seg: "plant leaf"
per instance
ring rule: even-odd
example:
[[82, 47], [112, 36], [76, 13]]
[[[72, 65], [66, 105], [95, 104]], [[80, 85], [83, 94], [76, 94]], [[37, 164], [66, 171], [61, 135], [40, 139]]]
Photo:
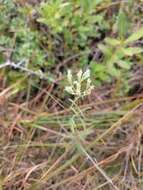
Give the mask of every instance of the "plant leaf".
[[137, 40], [141, 38], [142, 36], [143, 38], [143, 27], [141, 28], [137, 31], [136, 31], [130, 36], [128, 36], [130, 37], [126, 39], [125, 42], [127, 44], [128, 44]]
[[123, 53], [127, 56], [132, 56], [136, 54], [142, 53], [143, 51], [143, 49], [138, 47], [128, 47], [130, 48], [126, 48], [122, 49]]
[[120, 41], [116, 39], [107, 37], [105, 40], [106, 43], [112, 46], [116, 46], [120, 44]]
[[102, 44], [99, 44], [98, 47], [104, 54], [109, 56], [110, 55], [111, 57], [112, 53], [112, 49]]
[[120, 70], [114, 67], [116, 66], [112, 65], [114, 64], [108, 63], [107, 68], [108, 72], [111, 76], [118, 77], [120, 76]]
[[120, 60], [117, 62], [118, 66], [119, 66], [124, 69], [125, 69], [129, 70], [131, 66], [131, 62], [122, 60]]
[[119, 11], [118, 20], [118, 24], [117, 22], [118, 28], [118, 33], [120, 38], [122, 39], [126, 36], [128, 29], [128, 22], [129, 24], [128, 19], [126, 14], [122, 9]]

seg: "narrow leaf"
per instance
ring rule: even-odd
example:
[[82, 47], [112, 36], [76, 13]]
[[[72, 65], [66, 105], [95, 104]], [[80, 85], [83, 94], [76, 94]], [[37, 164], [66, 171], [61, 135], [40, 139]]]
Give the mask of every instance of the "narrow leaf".
[[108, 47], [102, 44], [99, 44], [98, 47], [105, 55], [112, 55], [112, 51], [111, 48]]
[[142, 53], [143, 52], [143, 48], [135, 47], [129, 47], [131, 48], [127, 48], [122, 50], [125, 55], [128, 56], [132, 56], [136, 54]]
[[126, 13], [122, 10], [119, 11], [118, 20], [118, 24], [117, 22], [118, 26], [118, 33], [120, 38], [123, 39], [126, 35], [128, 30], [128, 26], [129, 24], [128, 19]]
[[108, 36], [105, 40], [106, 43], [112, 46], [116, 46], [120, 44], [120, 41], [116, 39], [112, 38], [108, 38]]
[[135, 32], [130, 36], [129, 35], [129, 39], [128, 37], [126, 41], [124, 42], [127, 44], [128, 44], [137, 40], [141, 38], [142, 36], [143, 38], [143, 27], [141, 28], [137, 31]]
[[124, 69], [125, 69], [129, 70], [131, 66], [131, 62], [126, 61], [122, 60], [120, 60], [117, 62], [118, 66], [119, 66]]

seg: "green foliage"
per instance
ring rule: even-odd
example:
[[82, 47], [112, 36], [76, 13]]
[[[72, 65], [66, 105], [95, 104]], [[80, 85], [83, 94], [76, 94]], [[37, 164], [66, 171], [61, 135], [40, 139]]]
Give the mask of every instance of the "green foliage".
[[119, 12], [117, 22], [118, 32], [118, 36], [119, 34], [120, 39], [124, 39], [125, 38], [128, 31], [129, 25], [129, 21], [127, 15], [125, 11], [121, 9]]
[[91, 67], [94, 72], [100, 80], [106, 81], [110, 81], [111, 78], [109, 76], [115, 77], [118, 78], [122, 76], [123, 78], [123, 74], [124, 74], [128, 75], [130, 69], [133, 64], [132, 60], [134, 55], [135, 56], [143, 52], [143, 50], [141, 47], [137, 47], [133, 45], [133, 43], [143, 37], [143, 28], [138, 29], [140, 30], [135, 31], [127, 37], [126, 36], [128, 31], [127, 29], [128, 27], [126, 14], [121, 10], [120, 12], [119, 10], [118, 21], [118, 34], [117, 38], [113, 38], [107, 37], [105, 38], [104, 43], [98, 45], [98, 48], [102, 51], [103, 55], [103, 59], [101, 63], [92, 62]]
[[[113, 17], [108, 16], [108, 8], [112, 7], [112, 3], [108, 0], [72, 0], [68, 1], [60, 0], [52, 0], [43, 2], [36, 7], [33, 7], [26, 3], [23, 7], [11, 0], [0, 1], [0, 63], [2, 63], [9, 58], [16, 63], [24, 60], [26, 67], [33, 70], [37, 70], [44, 68], [45, 72], [50, 72], [52, 68], [54, 70], [60, 62], [65, 62], [70, 63], [71, 67], [78, 69], [81, 67], [90, 67], [93, 76], [99, 84], [100, 82], [105, 81], [111, 82], [113, 78], [119, 78], [123, 74], [128, 74], [133, 63], [133, 57], [143, 52], [142, 49], [134, 45], [136, 41], [143, 37], [143, 27], [134, 32], [134, 25], [130, 24], [130, 19], [129, 9], [133, 8], [134, 13], [134, 3], [130, 1], [126, 4], [122, 4], [118, 7], [118, 11], [113, 12]], [[94, 48], [103, 53], [101, 59], [94, 59], [93, 53]], [[90, 60], [88, 55], [92, 55]], [[32, 20], [35, 13], [36, 17]], [[68, 62], [64, 60], [69, 60]]]
[[41, 51], [39, 38], [38, 33], [38, 32], [31, 29], [28, 25], [27, 20], [26, 22], [26, 17], [22, 12], [22, 8], [18, 7], [17, 6], [13, 1], [4, 1], [4, 2], [0, 4], [1, 9], [0, 16], [0, 46], [4, 48], [6, 50], [11, 48], [11, 52], [10, 52], [8, 57], [5, 57], [5, 59], [10, 58], [15, 62], [20, 62], [18, 61], [24, 60], [29, 64], [30, 62], [33, 67], [37, 65], [43, 64], [44, 62], [44, 52]]
[[140, 39], [142, 36], [143, 38], [143, 27], [141, 27], [138, 31], [134, 31], [134, 33], [126, 39], [125, 43], [128, 44]]
[[58, 0], [54, 1], [52, 0], [45, 3], [42, 3], [39, 9], [40, 17], [38, 20], [39, 22], [44, 24], [49, 28], [49, 32], [54, 36], [52, 40], [56, 41], [57, 37], [60, 39], [62, 38], [64, 45], [64, 54], [63, 58], [67, 58], [74, 55], [75, 54], [80, 54], [79, 58], [78, 59], [79, 66], [86, 66], [88, 62], [88, 54], [90, 53], [83, 53], [86, 52], [91, 52], [90, 47], [89, 45], [92, 38], [95, 38], [100, 37], [101, 33], [100, 35], [99, 29], [104, 31], [104, 30], [108, 28], [108, 24], [104, 19], [104, 13], [96, 14], [96, 9], [97, 5], [99, 5], [104, 1], [98, 0], [89, 1], [77, 0], [75, 1], [73, 0], [66, 2], [63, 0]]
[[101, 24], [103, 20], [103, 15], [96, 15], [96, 8], [97, 2], [102, 2], [97, 0], [89, 1], [77, 0], [76, 2], [72, 0], [68, 2], [66, 2], [63, 0], [53, 0], [46, 3], [42, 3], [39, 11], [41, 16], [38, 20], [38, 21], [43, 23], [47, 25], [51, 29], [54, 34], [61, 33], [64, 35], [65, 41], [67, 44], [71, 44], [76, 43], [81, 46], [85, 46], [89, 37], [94, 37], [98, 34], [97, 30], [98, 28], [96, 24], [100, 25], [100, 28], [103, 28], [102, 24]]

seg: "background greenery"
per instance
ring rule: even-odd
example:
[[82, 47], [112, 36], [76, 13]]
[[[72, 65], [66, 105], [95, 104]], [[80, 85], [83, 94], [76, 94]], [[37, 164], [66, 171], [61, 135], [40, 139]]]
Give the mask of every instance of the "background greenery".
[[25, 67], [34, 70], [40, 70], [46, 74], [50, 71], [54, 71], [53, 74], [65, 71], [67, 68], [71, 67], [77, 69], [90, 67], [92, 72], [95, 83], [99, 83], [102, 81], [107, 81], [111, 82], [111, 80], [123, 77], [126, 79], [134, 62], [132, 57], [136, 56], [138, 59], [142, 59], [141, 55], [142, 49], [137, 41], [143, 36], [143, 29], [141, 23], [141, 15], [137, 7], [140, 1], [122, 1], [116, 2], [108, 0], [103, 0], [83, 1], [81, 0], [64, 2], [64, 0], [58, 0], [43, 2], [40, 4], [34, 6], [26, 1], [15, 1], [5, 0], [1, 2], [0, 9], [1, 9], [0, 22], [0, 43], [1, 47], [0, 62], [4, 63], [8, 58], [16, 63], [23, 61]]

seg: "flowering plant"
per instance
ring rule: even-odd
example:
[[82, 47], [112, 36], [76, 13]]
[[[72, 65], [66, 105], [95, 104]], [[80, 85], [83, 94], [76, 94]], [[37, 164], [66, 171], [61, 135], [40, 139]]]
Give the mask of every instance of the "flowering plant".
[[69, 92], [68, 93], [77, 97], [83, 97], [90, 94], [92, 90], [94, 87], [91, 83], [90, 75], [90, 71], [88, 68], [84, 73], [81, 69], [77, 74], [76, 79], [73, 79], [73, 76], [71, 70], [68, 70], [67, 74], [68, 86], [65, 87], [65, 91]]

